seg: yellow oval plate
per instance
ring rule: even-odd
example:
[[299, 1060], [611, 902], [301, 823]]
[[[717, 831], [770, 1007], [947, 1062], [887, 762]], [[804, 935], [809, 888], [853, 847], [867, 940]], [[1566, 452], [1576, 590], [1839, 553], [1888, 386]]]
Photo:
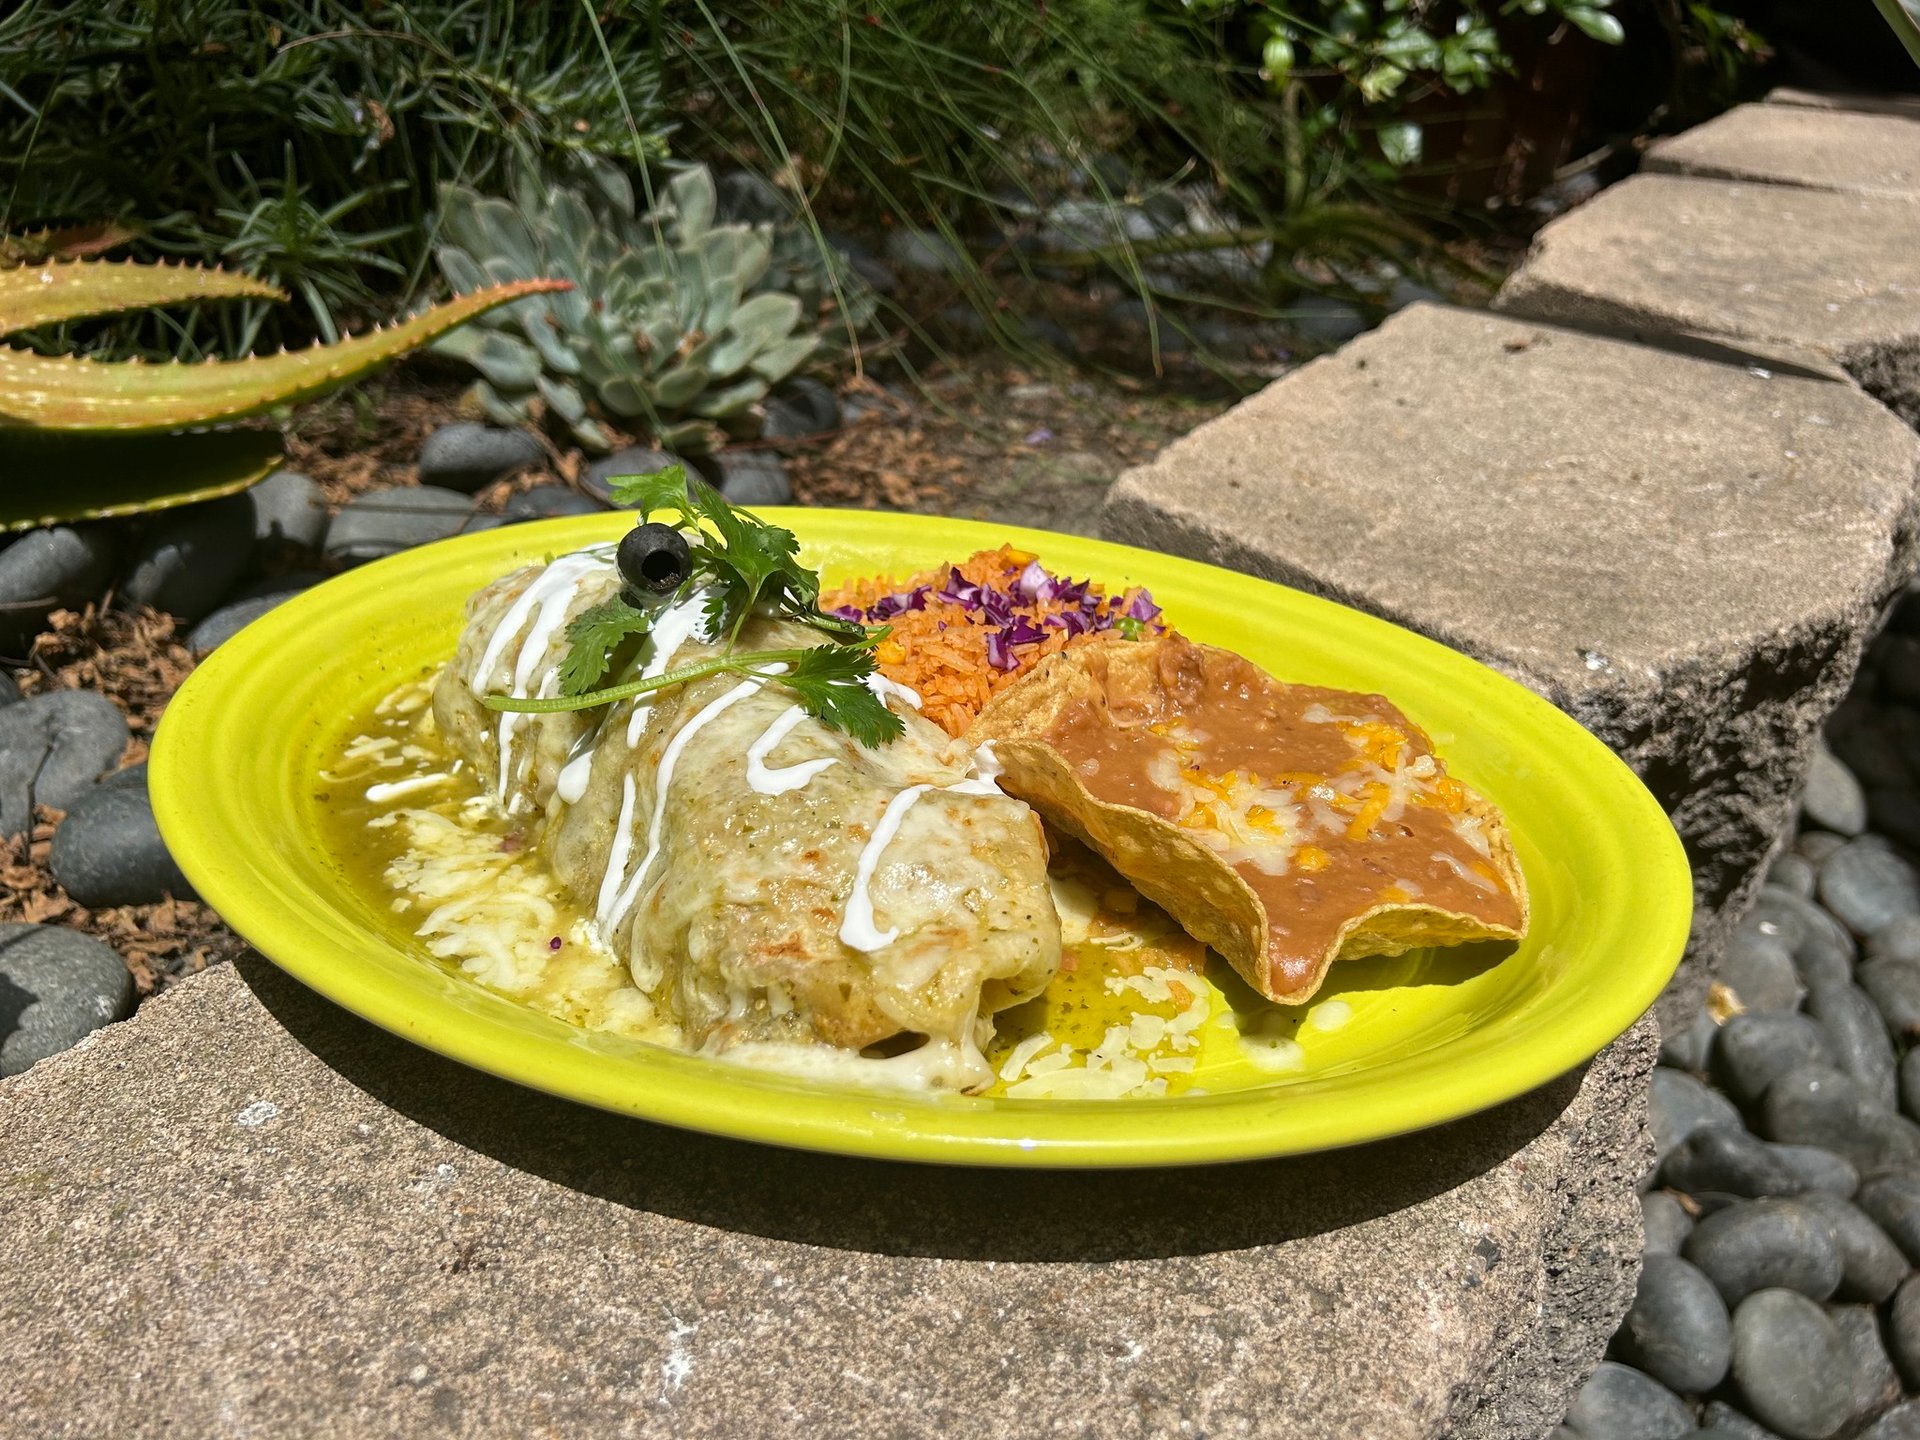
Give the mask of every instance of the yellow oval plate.
[[199, 892], [244, 937], [293, 976], [358, 1015], [450, 1058], [559, 1096], [660, 1122], [770, 1143], [916, 1161], [1039, 1166], [1140, 1166], [1244, 1159], [1355, 1144], [1451, 1120], [1516, 1096], [1582, 1063], [1630, 1025], [1660, 992], [1679, 959], [1690, 916], [1690, 872], [1669, 821], [1629, 770], [1580, 726], [1521, 686], [1439, 644], [1349, 608], [1222, 569], [1091, 540], [955, 520], [866, 512], [766, 510], [766, 519], [793, 529], [829, 583], [855, 574], [904, 573], [1006, 542], [1037, 551], [1052, 571], [1092, 576], [1110, 588], [1145, 584], [1185, 634], [1239, 651], [1284, 680], [1384, 693], [1429, 731], [1450, 769], [1505, 811], [1532, 894], [1532, 931], [1520, 947], [1470, 957], [1436, 950], [1393, 961], [1344, 962], [1320, 997], [1346, 1000], [1352, 1017], [1335, 1031], [1300, 1025], [1306, 1069], [1266, 1076], [1242, 1060], [1202, 1066], [1204, 1093], [1145, 1100], [1020, 1100], [880, 1094], [756, 1072], [570, 1026], [485, 990], [396, 938], [392, 918], [325, 843], [319, 771], [378, 698], [452, 654], [468, 594], [519, 564], [620, 534], [631, 518], [614, 514], [504, 528], [425, 547], [348, 572], [282, 605], [221, 646], [179, 691], [158, 727], [149, 786], [164, 839]]

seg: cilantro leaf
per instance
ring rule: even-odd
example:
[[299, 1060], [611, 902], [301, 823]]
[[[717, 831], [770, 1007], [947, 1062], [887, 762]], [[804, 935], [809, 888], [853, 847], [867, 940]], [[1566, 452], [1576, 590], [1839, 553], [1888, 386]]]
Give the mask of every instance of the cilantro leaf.
[[[630, 605], [623, 594], [585, 611], [568, 626], [569, 651], [556, 673], [559, 695], [541, 697], [486, 696], [488, 708], [519, 713], [544, 713], [592, 708], [703, 676], [778, 662], [791, 663], [792, 674], [781, 677], [813, 718], [872, 747], [904, 734], [904, 725], [863, 682], [875, 670], [871, 648], [884, 632], [819, 610], [819, 574], [800, 563], [796, 535], [733, 506], [706, 482], [676, 464], [649, 474], [619, 477], [609, 483], [614, 501], [638, 510], [643, 521], [666, 514], [687, 536], [692, 572], [679, 595], [703, 590], [703, 632], [724, 639], [723, 654], [644, 680], [605, 684], [627, 643], [650, 632], [653, 612]], [[835, 643], [802, 649], [736, 653], [733, 647], [743, 625], [756, 611], [785, 616], [824, 632]]]
[[651, 473], [610, 478], [608, 492], [616, 505], [639, 510], [644, 521], [657, 512], [673, 510], [684, 519], [691, 518], [693, 513], [688, 506], [688, 482], [685, 466], [675, 464]]
[[808, 649], [779, 682], [791, 690], [809, 715], [831, 729], [842, 730], [861, 745], [872, 748], [901, 737], [905, 725], [863, 681], [875, 671], [874, 655], [870, 647], [827, 644]]
[[902, 736], [905, 724], [863, 682], [875, 669], [871, 643], [847, 645], [827, 644], [799, 649], [769, 650], [708, 657], [658, 675], [579, 694], [524, 698], [490, 693], [482, 701], [489, 710], [517, 713], [555, 713], [587, 709], [724, 673], [761, 673], [770, 665], [783, 663], [791, 667], [787, 673], [773, 678], [790, 689], [807, 713], [829, 728], [840, 730], [870, 749]]
[[569, 623], [565, 635], [570, 648], [555, 672], [560, 695], [577, 696], [593, 690], [611, 668], [614, 655], [627, 640], [650, 632], [653, 614], [630, 605], [622, 596], [615, 596], [582, 612]]

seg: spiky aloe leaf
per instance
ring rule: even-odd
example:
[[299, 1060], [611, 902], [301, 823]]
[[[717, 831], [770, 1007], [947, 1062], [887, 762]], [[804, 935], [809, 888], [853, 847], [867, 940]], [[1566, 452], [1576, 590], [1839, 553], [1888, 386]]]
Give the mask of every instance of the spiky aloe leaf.
[[388, 327], [328, 345], [236, 361], [193, 364], [100, 363], [63, 357], [45, 357], [15, 349], [0, 349], [0, 430], [28, 428], [74, 432], [160, 430], [213, 424], [243, 418], [318, 396], [356, 379], [479, 314], [532, 293], [566, 287], [564, 281], [529, 280], [460, 296]]
[[129, 310], [218, 299], [260, 299], [284, 302], [288, 297], [277, 287], [244, 274], [189, 266], [84, 259], [20, 265], [0, 270], [0, 336], [34, 327], [72, 319], [117, 313]]
[[92, 224], [46, 229], [0, 236], [0, 265], [33, 264], [99, 254], [135, 239], [137, 231], [116, 222], [100, 222]]
[[0, 430], [0, 531], [16, 530], [85, 518], [102, 518], [169, 508], [239, 491], [270, 474], [282, 461], [281, 437], [277, 431], [241, 429], [157, 436], [138, 434], [81, 434]]

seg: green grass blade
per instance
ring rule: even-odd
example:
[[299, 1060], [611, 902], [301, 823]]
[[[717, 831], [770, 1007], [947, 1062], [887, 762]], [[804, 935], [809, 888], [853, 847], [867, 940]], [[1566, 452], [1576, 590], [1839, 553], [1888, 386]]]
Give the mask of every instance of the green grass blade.
[[14, 266], [0, 270], [0, 336], [42, 325], [145, 308], [218, 299], [255, 299], [285, 301], [287, 296], [275, 286], [246, 275], [182, 265], [160, 265], [83, 259]]
[[18, 349], [0, 349], [0, 430], [33, 429], [84, 432], [172, 430], [236, 420], [316, 397], [357, 379], [477, 315], [530, 294], [570, 288], [566, 281], [534, 280], [496, 286], [459, 297], [387, 327], [329, 345], [236, 361], [190, 364], [101, 363], [64, 357], [46, 357]]

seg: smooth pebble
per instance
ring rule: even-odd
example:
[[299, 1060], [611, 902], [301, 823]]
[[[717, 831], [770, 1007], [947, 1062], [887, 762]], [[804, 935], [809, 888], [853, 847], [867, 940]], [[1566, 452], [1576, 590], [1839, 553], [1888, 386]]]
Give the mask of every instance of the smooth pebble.
[[1733, 1316], [1732, 1375], [1753, 1416], [1788, 1440], [1828, 1440], [1849, 1418], [1853, 1396], [1852, 1367], [1846, 1341], [1818, 1304], [1793, 1290], [1770, 1288], [1751, 1294], [1736, 1307]]
[[65, 810], [117, 761], [130, 736], [127, 721], [112, 701], [94, 691], [58, 689], [0, 709], [0, 839], [30, 828], [34, 803]]
[[147, 605], [190, 622], [208, 614], [241, 576], [254, 550], [255, 504], [244, 492], [162, 512], [150, 518], [135, 545], [118, 588], [119, 599], [126, 604]]
[[155, 903], [168, 897], [189, 898], [194, 892], [159, 834], [145, 785], [101, 785], [75, 802], [56, 830], [48, 859], [48, 870], [72, 898], [88, 908]]
[[790, 504], [793, 499], [791, 484], [784, 465], [777, 456], [765, 451], [744, 451], [726, 450], [716, 458], [722, 475], [719, 487], [722, 496], [732, 504], [744, 506], [776, 506]]
[[1853, 1376], [1853, 1391], [1849, 1407], [1850, 1416], [1858, 1420], [1879, 1413], [1900, 1399], [1901, 1383], [1882, 1336], [1877, 1312], [1873, 1304], [1830, 1305], [1826, 1312], [1847, 1345]]
[[319, 484], [298, 471], [280, 470], [246, 491], [253, 509], [254, 526], [253, 549], [256, 563], [267, 560], [278, 561], [315, 554], [323, 543], [329, 521], [328, 505]]
[[1732, 1352], [1729, 1310], [1711, 1281], [1689, 1262], [1677, 1256], [1650, 1255], [1644, 1261], [1634, 1301], [1614, 1341], [1620, 1357], [1678, 1393], [1702, 1393], [1716, 1386], [1727, 1372]]
[[1842, 1259], [1831, 1227], [1814, 1209], [1794, 1199], [1763, 1199], [1738, 1202], [1700, 1219], [1682, 1247], [1681, 1255], [1709, 1277], [1730, 1307], [1759, 1290], [1784, 1287], [1823, 1301], [1838, 1289], [1843, 1272]]
[[469, 494], [540, 463], [545, 454], [537, 438], [527, 430], [491, 426], [465, 420], [440, 426], [427, 437], [418, 455], [418, 479], [422, 486], [436, 486]]
[[1828, 1037], [1836, 1066], [1853, 1077], [1870, 1101], [1890, 1109], [1897, 1103], [1896, 1060], [1888, 1030], [1880, 1012], [1866, 992], [1855, 984], [1823, 984], [1810, 987], [1806, 1008]]
[[1876, 1105], [1850, 1076], [1834, 1067], [1818, 1063], [1801, 1065], [1772, 1081], [1761, 1104], [1764, 1131], [1769, 1138], [1786, 1143], [1819, 1145], [1841, 1155], [1863, 1173], [1920, 1159], [1920, 1144], [1910, 1124], [1903, 1124], [1900, 1115]]
[[502, 507], [501, 518], [509, 523], [573, 515], [605, 513], [607, 506], [593, 497], [559, 484], [541, 484], [511, 496]]
[[1864, 937], [1884, 928], [1899, 916], [1920, 913], [1920, 875], [1883, 840], [1869, 835], [1849, 841], [1821, 864], [1819, 872], [1819, 902], [1856, 934]]
[[1868, 823], [1867, 801], [1859, 780], [1825, 743], [1817, 743], [1814, 748], [1800, 802], [1802, 815], [1809, 821], [1825, 830], [1848, 836], [1859, 835]]
[[196, 660], [202, 659], [246, 626], [292, 597], [286, 594], [273, 594], [236, 601], [219, 608], [198, 623], [187, 635], [187, 646]]
[[444, 488], [419, 486], [391, 488], [366, 492], [353, 498], [331, 521], [324, 544], [327, 556], [347, 565], [365, 563], [415, 546], [446, 538], [477, 526], [470, 497]]
[[1672, 1194], [1661, 1190], [1641, 1196], [1644, 1251], [1647, 1255], [1677, 1255], [1695, 1222]]
[[1888, 1316], [1887, 1331], [1890, 1353], [1906, 1385], [1911, 1389], [1920, 1390], [1920, 1275], [1908, 1277], [1896, 1292]]
[[37, 1061], [70, 1048], [94, 1030], [130, 1013], [133, 999], [132, 978], [118, 952], [78, 931], [49, 925], [0, 923], [0, 1078], [20, 1074]]
[[655, 473], [685, 463], [669, 451], [653, 447], [629, 447], [592, 462], [581, 474], [579, 482], [584, 492], [610, 505], [614, 504], [609, 487], [615, 478]]
[[1868, 1214], [1845, 1198], [1816, 1191], [1798, 1198], [1831, 1226], [1842, 1261], [1842, 1279], [1835, 1296], [1842, 1300], [1878, 1303], [1888, 1298], [1912, 1270], [1909, 1261], [1892, 1239]]
[[1602, 1362], [1577, 1395], [1566, 1416], [1567, 1422], [1581, 1437], [1608, 1437], [1612, 1440], [1679, 1440], [1694, 1428], [1685, 1403], [1649, 1375], [1618, 1362]]
[[1853, 1202], [1888, 1235], [1912, 1263], [1920, 1263], [1920, 1167], [1903, 1167], [1872, 1175], [1864, 1180]]
[[1742, 1103], [1756, 1105], [1774, 1079], [1803, 1064], [1831, 1064], [1834, 1058], [1826, 1034], [1814, 1020], [1800, 1013], [1731, 1015], [1718, 1029], [1710, 1065], [1717, 1079]]

